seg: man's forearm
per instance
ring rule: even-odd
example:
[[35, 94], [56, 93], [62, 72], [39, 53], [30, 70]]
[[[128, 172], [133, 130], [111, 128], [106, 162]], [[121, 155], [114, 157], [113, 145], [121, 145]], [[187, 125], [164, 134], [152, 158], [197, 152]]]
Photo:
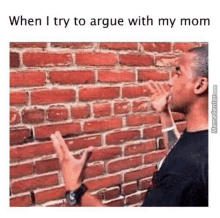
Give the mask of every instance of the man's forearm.
[[180, 134], [177, 129], [174, 122], [172, 115], [170, 110], [163, 112], [160, 113], [160, 116], [162, 125], [162, 129], [165, 130], [169, 128], [174, 127], [174, 129], [163, 132], [164, 142], [166, 149], [169, 151], [175, 143], [176, 143], [180, 136]]

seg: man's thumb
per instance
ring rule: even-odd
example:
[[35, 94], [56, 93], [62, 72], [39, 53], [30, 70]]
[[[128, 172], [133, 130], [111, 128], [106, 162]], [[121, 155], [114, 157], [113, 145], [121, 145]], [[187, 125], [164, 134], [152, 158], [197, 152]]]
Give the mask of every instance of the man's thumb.
[[90, 147], [86, 149], [82, 155], [81, 159], [83, 167], [84, 168], [91, 155], [93, 150], [94, 150], [94, 147], [90, 146]]

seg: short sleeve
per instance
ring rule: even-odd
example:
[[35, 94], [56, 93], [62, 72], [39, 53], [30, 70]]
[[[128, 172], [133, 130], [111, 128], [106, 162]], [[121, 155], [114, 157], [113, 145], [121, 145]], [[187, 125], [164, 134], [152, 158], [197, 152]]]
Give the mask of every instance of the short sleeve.
[[206, 206], [207, 203], [205, 199], [204, 191], [204, 187], [200, 184], [195, 184], [195, 183], [177, 175], [167, 175], [167, 176], [163, 178], [160, 182], [158, 182], [157, 186], [147, 193], [144, 202], [142, 206]]

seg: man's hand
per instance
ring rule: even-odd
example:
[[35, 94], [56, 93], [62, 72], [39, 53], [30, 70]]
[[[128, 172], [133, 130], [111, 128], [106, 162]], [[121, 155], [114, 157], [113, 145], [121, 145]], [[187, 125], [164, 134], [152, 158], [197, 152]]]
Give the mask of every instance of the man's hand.
[[82, 155], [81, 159], [75, 159], [70, 152], [65, 142], [60, 133], [61, 132], [56, 132], [50, 136], [53, 142], [53, 145], [58, 157], [61, 168], [61, 171], [64, 179], [66, 190], [71, 190], [75, 189], [79, 187], [82, 181], [84, 175], [84, 171], [86, 166], [86, 164], [89, 158], [92, 153], [93, 147], [90, 147], [86, 149]]
[[152, 81], [148, 81], [150, 82], [147, 84], [149, 88], [153, 94], [151, 97], [152, 102], [152, 106], [158, 113], [167, 112], [169, 109], [169, 103], [168, 101], [170, 96], [170, 92], [166, 91], [163, 85], [160, 84]]

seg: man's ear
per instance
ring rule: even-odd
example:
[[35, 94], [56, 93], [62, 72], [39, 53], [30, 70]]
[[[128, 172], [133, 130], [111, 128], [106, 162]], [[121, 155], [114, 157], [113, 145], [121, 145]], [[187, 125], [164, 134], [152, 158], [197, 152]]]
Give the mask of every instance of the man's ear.
[[194, 93], [198, 95], [199, 95], [203, 94], [208, 93], [208, 78], [204, 77], [200, 77], [198, 78], [197, 79], [195, 83], [194, 89]]

